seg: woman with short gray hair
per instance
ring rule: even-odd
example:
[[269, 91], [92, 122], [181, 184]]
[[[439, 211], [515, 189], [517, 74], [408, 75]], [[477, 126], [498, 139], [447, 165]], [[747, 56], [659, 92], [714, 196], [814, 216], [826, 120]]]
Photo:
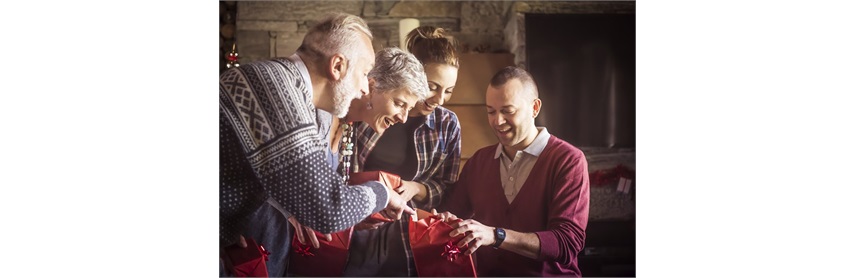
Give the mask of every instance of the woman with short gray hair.
[[[441, 106], [445, 101], [449, 100], [456, 84], [459, 61], [455, 42], [444, 29], [430, 26], [422, 26], [411, 31], [406, 38], [406, 47], [423, 65], [430, 92], [427, 98], [410, 111], [408, 120], [385, 130], [382, 134], [362, 124], [356, 126], [357, 165], [364, 171], [383, 171], [401, 176], [401, 185], [396, 191], [414, 207], [429, 211], [440, 204], [445, 189], [457, 180], [461, 149], [460, 124], [455, 113]], [[390, 223], [370, 223], [366, 220], [356, 225], [351, 239], [348, 262], [344, 276], [418, 276], [409, 243], [407, 220], [401, 220]]]
[[[408, 121], [410, 111], [429, 96], [429, 88], [422, 63], [413, 55], [398, 48], [384, 48], [375, 54], [375, 67], [368, 73], [369, 85], [369, 93], [361, 98], [352, 100], [346, 116], [342, 119], [334, 118], [328, 113], [318, 110], [319, 121], [321, 126], [330, 125], [329, 134], [325, 135], [329, 140], [330, 146], [328, 161], [334, 169], [337, 166], [342, 177], [347, 181], [351, 172], [357, 172], [353, 157], [359, 153], [354, 144], [354, 125], [358, 125], [378, 134], [384, 133], [390, 126]], [[298, 232], [298, 241], [302, 244], [310, 244], [319, 248], [319, 242], [311, 228], [302, 225], [294, 219], [288, 219]], [[292, 273], [301, 276], [313, 276], [312, 273]], [[301, 236], [304, 231], [306, 237]]]
[[354, 128], [353, 123], [357, 122], [371, 128], [374, 132], [381, 134], [394, 124], [406, 122], [409, 117], [409, 113], [419, 102], [423, 102], [428, 96], [429, 90], [423, 66], [415, 56], [395, 47], [384, 49], [375, 54], [375, 66], [368, 75], [370, 92], [365, 96], [353, 100], [346, 116], [339, 120], [341, 124], [332, 126], [333, 130], [339, 127], [332, 140], [332, 147], [341, 145], [339, 164], [340, 170], [345, 180], [355, 165], [349, 154], [357, 152], [352, 148], [353, 144], [342, 144], [336, 140], [354, 142], [353, 133]]

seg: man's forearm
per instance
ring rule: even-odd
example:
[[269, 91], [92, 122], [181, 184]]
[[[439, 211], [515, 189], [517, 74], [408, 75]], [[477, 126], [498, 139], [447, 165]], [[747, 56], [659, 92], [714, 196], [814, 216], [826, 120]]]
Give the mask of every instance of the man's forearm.
[[505, 229], [506, 237], [504, 241], [499, 248], [519, 254], [532, 259], [537, 259], [540, 252], [540, 241], [538, 236], [533, 233], [525, 233], [513, 231], [514, 230]]

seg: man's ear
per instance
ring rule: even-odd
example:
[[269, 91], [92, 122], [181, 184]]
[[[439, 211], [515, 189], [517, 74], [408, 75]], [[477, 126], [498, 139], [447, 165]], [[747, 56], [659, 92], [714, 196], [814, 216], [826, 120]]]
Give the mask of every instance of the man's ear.
[[337, 81], [344, 77], [346, 71], [349, 65], [347, 59], [341, 54], [335, 54], [330, 58], [329, 62], [328, 73], [332, 80]]
[[533, 116], [535, 119], [538, 115], [540, 111], [542, 102], [541, 101], [539, 98], [536, 98], [533, 103]]

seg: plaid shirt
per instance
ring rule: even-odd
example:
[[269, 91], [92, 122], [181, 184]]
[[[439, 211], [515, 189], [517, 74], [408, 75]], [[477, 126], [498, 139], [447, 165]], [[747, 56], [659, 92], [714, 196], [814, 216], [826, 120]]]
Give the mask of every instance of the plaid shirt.
[[[425, 122], [415, 130], [414, 137], [418, 162], [414, 181], [424, 184], [427, 189], [426, 200], [422, 202], [410, 201], [411, 206], [427, 210], [437, 207], [442, 201], [443, 192], [447, 186], [456, 182], [458, 178], [461, 149], [460, 127], [458, 119], [455, 113], [441, 106], [435, 109], [433, 113], [426, 116]], [[356, 167], [354, 172], [359, 172], [364, 165], [370, 153], [376, 145], [381, 136], [364, 123], [354, 123], [356, 140]], [[414, 265], [412, 251], [409, 243], [408, 222], [409, 217], [402, 217], [402, 221], [396, 221], [395, 225], [401, 225], [402, 237], [408, 261], [408, 269], [411, 276], [417, 276]]]

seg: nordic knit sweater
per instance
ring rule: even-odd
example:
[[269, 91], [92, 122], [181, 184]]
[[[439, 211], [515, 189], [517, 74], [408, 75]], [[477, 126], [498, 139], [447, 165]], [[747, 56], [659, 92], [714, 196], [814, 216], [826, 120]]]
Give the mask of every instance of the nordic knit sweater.
[[512, 203], [507, 202], [499, 175], [500, 161], [494, 157], [498, 144], [480, 149], [466, 163], [460, 175], [458, 182], [448, 188], [440, 211], [449, 211], [464, 219], [474, 219], [487, 226], [503, 228], [525, 233], [534, 233], [538, 236], [541, 246], [537, 261], [509, 251], [483, 246], [475, 252], [478, 276], [581, 276], [576, 259], [584, 244], [588, 218], [590, 193], [587, 164], [584, 154], [577, 148], [551, 135], [548, 144], [538, 158], [530, 174]]
[[234, 243], [245, 228], [247, 217], [270, 196], [296, 217], [300, 223], [326, 234], [346, 229], [385, 207], [388, 198], [385, 187], [379, 182], [369, 182], [361, 186], [345, 186], [340, 176], [326, 162], [327, 156], [323, 142], [318, 135], [315, 108], [307, 86], [312, 86], [300, 77], [298, 69], [291, 60], [284, 58], [246, 64], [228, 70], [220, 76], [220, 243], [224, 246]]

